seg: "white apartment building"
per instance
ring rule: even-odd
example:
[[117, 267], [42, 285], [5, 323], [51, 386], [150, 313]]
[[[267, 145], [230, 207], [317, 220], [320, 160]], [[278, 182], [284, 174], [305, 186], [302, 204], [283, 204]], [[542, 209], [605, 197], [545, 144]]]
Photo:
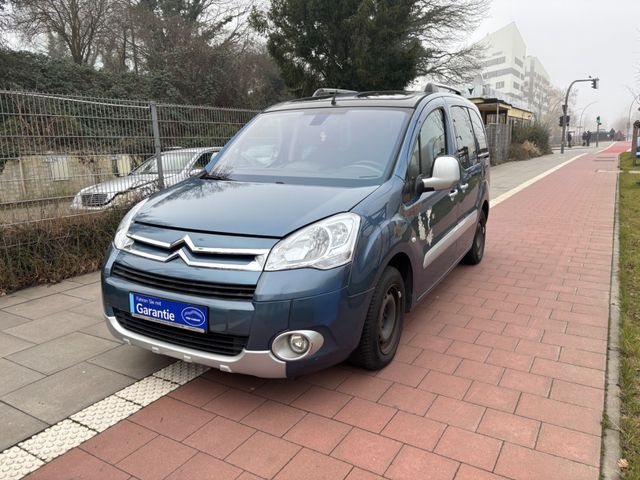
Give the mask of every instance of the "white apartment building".
[[481, 42], [486, 47], [486, 55], [482, 67], [482, 81], [483, 91], [485, 95], [493, 90], [503, 99], [509, 101], [524, 101], [525, 66], [526, 56], [526, 45], [514, 21], [513, 22], [497, 31], [486, 36]]
[[549, 93], [552, 87], [549, 75], [542, 64], [536, 56], [527, 56], [525, 67], [526, 65], [524, 88], [524, 96], [530, 107], [530, 110], [540, 116], [548, 105]]
[[527, 55], [527, 47], [515, 21], [487, 36], [480, 42], [485, 48], [485, 58], [483, 62], [481, 72], [473, 82], [473, 95], [488, 98], [497, 98], [518, 108], [529, 110], [539, 117], [545, 111], [548, 95], [551, 88], [550, 78], [543, 65], [537, 57]]

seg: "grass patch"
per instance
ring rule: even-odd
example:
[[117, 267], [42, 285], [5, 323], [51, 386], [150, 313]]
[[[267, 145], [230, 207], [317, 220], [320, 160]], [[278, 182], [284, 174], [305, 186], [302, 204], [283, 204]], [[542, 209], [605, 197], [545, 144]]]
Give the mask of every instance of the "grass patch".
[[99, 268], [117, 227], [129, 207], [110, 209], [104, 212], [0, 228], [0, 296], [24, 288], [40, 284], [55, 283], [74, 276], [95, 271]]
[[623, 458], [627, 459], [629, 466], [623, 473], [622, 478], [626, 480], [640, 480], [640, 182], [640, 175], [627, 173], [627, 171], [639, 167], [633, 167], [633, 155], [628, 152], [620, 156], [620, 168], [624, 171], [620, 175], [619, 183], [620, 251], [620, 278], [621, 320], [620, 343], [621, 348], [620, 381], [622, 406], [621, 407], [621, 442]]

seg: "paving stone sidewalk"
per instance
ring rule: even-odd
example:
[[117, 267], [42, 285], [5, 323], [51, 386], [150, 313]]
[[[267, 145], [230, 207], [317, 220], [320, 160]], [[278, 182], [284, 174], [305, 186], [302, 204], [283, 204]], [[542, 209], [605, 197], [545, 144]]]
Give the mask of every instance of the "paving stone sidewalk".
[[102, 313], [98, 272], [53, 285], [30, 288], [12, 295], [0, 297], [0, 422], [1, 426], [0, 447], [1, 451], [169, 364], [174, 361], [137, 348], [123, 345], [112, 337], [107, 330]]
[[[108, 332], [104, 323], [100, 301], [99, 276], [98, 272], [70, 279], [55, 285], [31, 288], [0, 298], [0, 422], [4, 426], [0, 441], [1, 451], [163, 367], [172, 361], [141, 349], [120, 344]], [[569, 152], [565, 155], [553, 154], [528, 161], [505, 164], [492, 169], [492, 199], [585, 150]]]
[[29, 479], [83, 478], [198, 479], [302, 478], [393, 479], [598, 479], [599, 471], [616, 177], [614, 170], [617, 154], [590, 154], [564, 167], [500, 204], [490, 212], [486, 256], [480, 267], [459, 267], [408, 317], [402, 344], [394, 363], [376, 374], [342, 365], [296, 381], [276, 381], [210, 371], [174, 391], [33, 473]]

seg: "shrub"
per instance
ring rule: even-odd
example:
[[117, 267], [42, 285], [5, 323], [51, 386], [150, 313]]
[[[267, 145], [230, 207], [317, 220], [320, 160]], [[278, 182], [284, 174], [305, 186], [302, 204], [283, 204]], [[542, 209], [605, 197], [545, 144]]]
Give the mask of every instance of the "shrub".
[[537, 157], [542, 155], [542, 154], [541, 150], [537, 147], [537, 145], [533, 143], [528, 140], [525, 140], [522, 145], [523, 149], [529, 154], [529, 158], [532, 158]]
[[529, 126], [517, 126], [513, 129], [512, 136], [512, 144], [524, 144], [525, 142], [529, 142], [536, 146], [540, 153], [538, 155], [551, 153], [550, 143], [549, 141], [550, 133], [548, 129], [540, 123], [537, 122]]
[[0, 295], [38, 284], [59, 282], [67, 278], [97, 270], [100, 266], [118, 225], [129, 207], [109, 209], [104, 212], [0, 228]]
[[511, 143], [509, 151], [509, 159], [513, 161], [519, 161], [526, 160], [530, 159], [528, 151], [524, 148], [523, 144], [519, 144]]

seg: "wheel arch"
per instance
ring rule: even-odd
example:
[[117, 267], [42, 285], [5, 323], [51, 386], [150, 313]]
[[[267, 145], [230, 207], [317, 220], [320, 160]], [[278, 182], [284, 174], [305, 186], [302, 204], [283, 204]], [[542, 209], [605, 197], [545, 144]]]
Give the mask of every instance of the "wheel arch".
[[405, 312], [409, 312], [412, 306], [413, 302], [414, 273], [410, 258], [405, 252], [400, 251], [394, 254], [387, 262], [385, 268], [391, 266], [397, 269], [400, 273], [403, 279], [405, 286], [405, 294], [406, 298], [405, 305]]
[[482, 204], [481, 209], [485, 215], [485, 220], [488, 220], [489, 214], [489, 202], [485, 199]]

